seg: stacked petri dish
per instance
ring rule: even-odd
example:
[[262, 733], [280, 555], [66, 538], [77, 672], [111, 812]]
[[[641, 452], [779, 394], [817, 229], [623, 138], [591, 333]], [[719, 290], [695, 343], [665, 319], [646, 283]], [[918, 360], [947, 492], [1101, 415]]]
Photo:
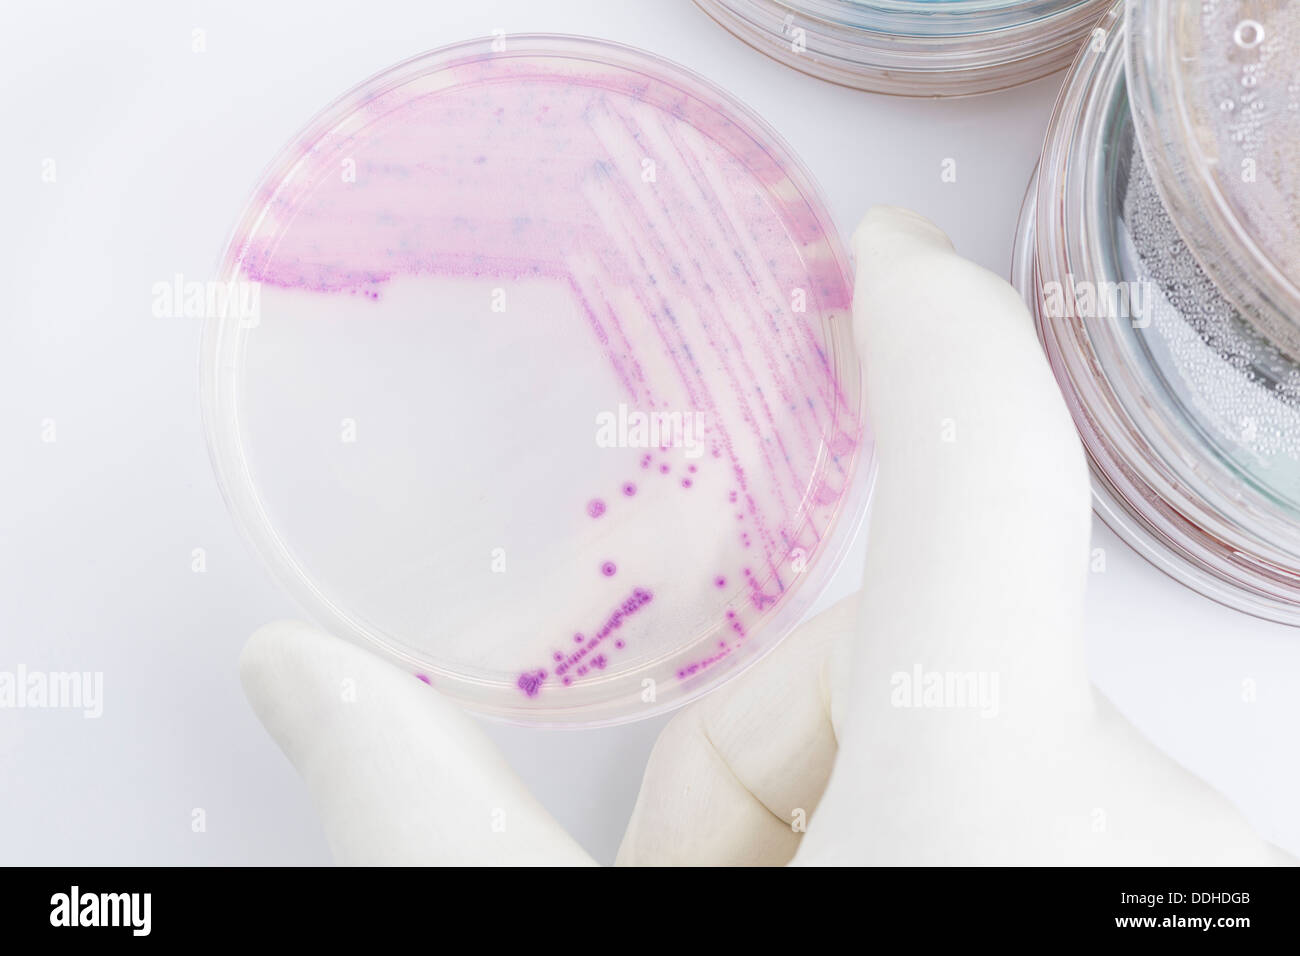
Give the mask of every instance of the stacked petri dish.
[[906, 96], [972, 95], [1004, 89], [1036, 79], [1068, 66], [1111, 0], [696, 0], [697, 4], [725, 28], [757, 50], [805, 73], [853, 88]]
[[271, 165], [235, 227], [222, 264], [229, 304], [205, 329], [202, 364], [205, 425], [220, 484], [239, 523], [283, 583], [321, 624], [378, 652], [471, 709], [500, 719], [556, 726], [593, 726], [642, 718], [697, 697], [765, 654], [804, 617], [842, 558], [865, 509], [874, 459], [850, 317], [852, 286], [847, 254], [811, 178], [777, 135], [743, 106], [685, 69], [626, 46], [564, 36], [513, 36], [454, 45], [402, 63], [364, 83], [323, 111]]
[[1036, 177], [1025, 202], [1013, 270], [1091, 458], [1098, 511], [1111, 527], [1163, 570], [1215, 600], [1270, 620], [1300, 625], [1300, 355], [1296, 348], [1299, 201], [1295, 156], [1300, 82], [1300, 5], [1228, 0], [1144, 0], [1114, 7], [1102, 24], [1102, 41], [1081, 51], [1057, 103]]

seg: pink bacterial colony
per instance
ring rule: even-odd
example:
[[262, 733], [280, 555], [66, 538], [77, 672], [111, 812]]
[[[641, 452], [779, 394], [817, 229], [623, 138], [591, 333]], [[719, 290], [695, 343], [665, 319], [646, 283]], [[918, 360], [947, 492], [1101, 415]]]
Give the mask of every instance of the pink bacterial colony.
[[[642, 504], [653, 481], [670, 482], [681, 495], [701, 494], [707, 470], [726, 479], [716, 507], [731, 515], [743, 564], [711, 569], [700, 584], [716, 596], [720, 619], [711, 648], [674, 669], [685, 680], [731, 654], [795, 582], [789, 555], [798, 548], [810, 556], [820, 544], [845, 492], [862, 425], [835, 376], [824, 327], [828, 316], [847, 315], [852, 293], [823, 236], [817, 217], [769, 150], [715, 107], [669, 82], [635, 71], [557, 58], [523, 56], [471, 58], [361, 103], [347, 119], [309, 144], [299, 165], [262, 199], [264, 217], [238, 251], [243, 275], [261, 283], [324, 294], [362, 296], [382, 304], [386, 283], [398, 276], [447, 276], [491, 282], [545, 278], [566, 285], [633, 409], [664, 407], [662, 384], [646, 371], [645, 349], [669, 356], [673, 391], [710, 416], [706, 453], [688, 465], [659, 448], [636, 454], [631, 464], [641, 472], [612, 487], [587, 489], [584, 520], [606, 522]], [[576, 622], [572, 640], [557, 641], [550, 662], [520, 671], [516, 687], [530, 699], [604, 670], [634, 647], [631, 623], [662, 591], [625, 579], [623, 555], [611, 554], [592, 573], [626, 595], [598, 622]], [[722, 319], [723, 307], [739, 305], [742, 320]], [[742, 455], [736, 437], [741, 434], [758, 455]], [[627, 303], [638, 314], [634, 336]]]

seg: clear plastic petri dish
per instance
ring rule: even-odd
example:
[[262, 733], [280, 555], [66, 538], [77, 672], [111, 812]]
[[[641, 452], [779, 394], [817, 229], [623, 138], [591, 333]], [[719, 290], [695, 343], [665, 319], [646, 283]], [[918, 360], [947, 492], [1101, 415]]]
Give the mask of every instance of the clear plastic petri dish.
[[1141, 41], [1127, 44], [1133, 114], [1161, 197], [1200, 265], [1247, 320], [1294, 357], [1300, 357], [1300, 4], [1283, 0], [1145, 0], [1127, 7], [1129, 35]]
[[1111, 0], [695, 0], [700, 7], [725, 28], [757, 50], [810, 75], [853, 88], [906, 96], [953, 96], [986, 93], [1018, 85], [1067, 67]]
[[1300, 625], [1300, 365], [1237, 306], [1215, 276], [1204, 268], [1175, 212], [1163, 201], [1158, 169], [1144, 152], [1130, 103], [1123, 8], [1119, 3], [1103, 22], [1104, 43], [1083, 49], [1059, 98], [1021, 218], [1012, 275], [1037, 321], [1038, 331], [1091, 459], [1097, 511], [1115, 531], [1158, 567], [1212, 599], [1260, 617]]
[[774, 131], [729, 96], [683, 68], [624, 45], [564, 36], [513, 36], [454, 45], [407, 61], [363, 83], [323, 111], [272, 163], [236, 225], [222, 263], [225, 303], [206, 323], [201, 366], [205, 426], [220, 485], [238, 522], [280, 579], [321, 625], [378, 652], [471, 709], [506, 721], [589, 727], [643, 718], [703, 694], [769, 651], [807, 612], [840, 561], [865, 510], [874, 460], [851, 330], [851, 277], [846, 251], [810, 177]]

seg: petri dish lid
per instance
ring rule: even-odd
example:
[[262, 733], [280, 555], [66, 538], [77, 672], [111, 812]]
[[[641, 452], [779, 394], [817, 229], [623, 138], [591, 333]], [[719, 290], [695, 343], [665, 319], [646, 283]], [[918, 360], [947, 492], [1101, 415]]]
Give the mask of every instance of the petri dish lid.
[[724, 27], [756, 49], [802, 72], [853, 88], [906, 96], [955, 96], [980, 94], [1019, 85], [1069, 65], [1083, 40], [1113, 0], [695, 0], [700, 7]]
[[1290, 356], [1300, 356], [1300, 5], [1286, 0], [1128, 0], [1127, 63], [1130, 96], [1140, 142], [1162, 198], [1189, 249], [1218, 288], [1265, 337]]
[[851, 279], [846, 251], [809, 176], [774, 131], [737, 102], [689, 71], [630, 47], [571, 36], [510, 36], [464, 43], [417, 57], [368, 80], [327, 108], [274, 160], [237, 223], [222, 262], [223, 306], [207, 316], [201, 367], [205, 427], [219, 483], [238, 522], [281, 581], [322, 625], [383, 655], [471, 709], [500, 719], [556, 726], [593, 726], [643, 718], [700, 695], [762, 656], [800, 621], [835, 569], [864, 511], [873, 455], [851, 327]]
[[1122, 4], [1102, 22], [1104, 43], [1090, 44], [1068, 76], [1048, 129], [1041, 161], [1022, 213], [1012, 277], [1034, 314], [1039, 334], [1093, 466], [1096, 512], [1111, 528], [1157, 567], [1213, 600], [1271, 621], [1300, 626], [1300, 368], [1244, 321], [1196, 262], [1168, 212], [1137, 140], [1125, 77], [1127, 51]]

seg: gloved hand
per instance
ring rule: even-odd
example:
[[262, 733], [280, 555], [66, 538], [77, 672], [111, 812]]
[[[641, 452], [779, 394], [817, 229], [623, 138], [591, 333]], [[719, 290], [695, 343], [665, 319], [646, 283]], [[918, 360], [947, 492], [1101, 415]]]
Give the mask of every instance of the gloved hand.
[[[617, 861], [621, 864], [1218, 864], [1278, 862], [1288, 859], [1254, 835], [1227, 802], [1147, 743], [1089, 687], [1081, 630], [1091, 522], [1085, 457], [1022, 302], [1003, 280], [958, 256], [936, 226], [904, 210], [876, 208], [853, 237], [857, 264], [854, 331], [863, 360], [880, 470], [871, 512], [869, 550], [861, 592], [800, 627], [761, 663], [672, 719], [655, 746]], [[240, 660], [244, 688], [258, 716], [308, 783], [336, 858], [345, 864], [580, 864], [593, 862], [532, 797], [471, 717], [402, 670], [305, 623], [268, 624], [252, 636]], [[354, 680], [358, 699], [343, 703], [343, 680]]]

